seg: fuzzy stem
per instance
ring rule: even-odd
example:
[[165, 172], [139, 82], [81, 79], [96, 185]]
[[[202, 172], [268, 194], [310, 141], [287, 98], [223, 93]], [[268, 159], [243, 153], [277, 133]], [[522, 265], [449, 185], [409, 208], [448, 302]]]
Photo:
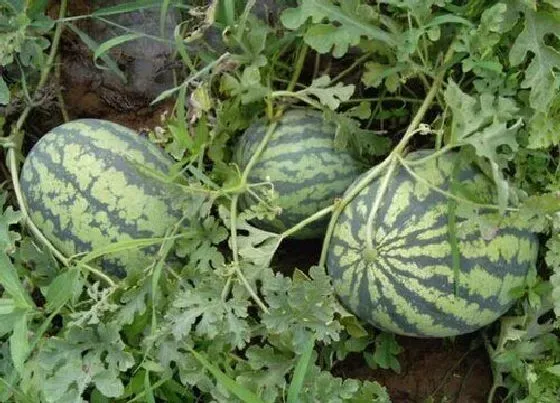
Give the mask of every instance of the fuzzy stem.
[[370, 58], [371, 58], [372, 54], [370, 53], [366, 53], [353, 62], [349, 67], [344, 70], [332, 79], [331, 84], [333, 84], [341, 80], [348, 74], [358, 66]]
[[[263, 311], [267, 312], [269, 311], [252, 288], [241, 272], [240, 268], [237, 233], [237, 213], [238, 209], [239, 193], [235, 193], [232, 197], [230, 207], [230, 235], [233, 263], [238, 277], [240, 278], [250, 294], [252, 295], [256, 302]], [[258, 161], [258, 159], [275, 131], [277, 124], [276, 122], [272, 122], [269, 126], [265, 135], [254, 154], [251, 157], [241, 177], [241, 188], [245, 188], [250, 171]], [[224, 288], [222, 295], [226, 295], [229, 291], [229, 286]], [[231, 284], [229, 281], [226, 285]]]
[[318, 109], [323, 109], [320, 103], [305, 95], [305, 90], [297, 91], [298, 92], [290, 91], [280, 90], [278, 91], [273, 91], [270, 95], [271, 98], [292, 97], [304, 102]]
[[115, 282], [108, 276], [100, 270], [96, 268], [86, 264], [79, 264], [79, 267], [86, 269], [86, 270], [103, 280], [109, 284], [111, 288], [115, 288], [116, 286]]
[[[10, 166], [11, 176], [17, 201], [23, 216], [24, 222], [34, 235], [38, 239], [44, 244], [63, 265], [67, 267], [69, 264], [68, 259], [51, 244], [34, 224], [30, 218], [26, 208], [19, 181], [15, 147], [19, 148], [23, 140], [23, 136], [20, 133], [26, 118], [34, 105], [28, 104], [23, 111], [16, 123], [14, 130], [14, 142], [8, 150], [8, 158]], [[56, 27], [48, 59], [46, 64], [42, 69], [39, 82], [35, 90], [35, 94], [45, 85], [56, 56], [63, 26], [60, 21]], [[62, 0], [59, 12], [59, 18], [62, 19], [66, 11], [67, 0]]]
[[[255, 152], [251, 157], [244, 170], [240, 182], [241, 182], [240, 189], [245, 189], [246, 187], [248, 177], [253, 166], [257, 163], [260, 156], [274, 132], [278, 123], [274, 122], [270, 124], [264, 137], [258, 146]], [[230, 207], [230, 223], [231, 235], [230, 235], [233, 260], [235, 265], [239, 266], [238, 246], [237, 239], [237, 211], [238, 207], [239, 193], [235, 193], [232, 197]]]
[[230, 235], [232, 254], [233, 261], [235, 265], [239, 265], [238, 247], [237, 236], [237, 213], [239, 196], [238, 192], [232, 196], [230, 207], [230, 231], [231, 231]]
[[242, 184], [246, 184], [249, 174], [252, 169], [257, 163], [261, 155], [275, 131], [278, 122], [272, 122], [268, 127], [265, 136], [259, 144], [255, 152], [251, 157], [243, 172], [241, 180]]
[[366, 186], [381, 173], [383, 169], [387, 166], [389, 159], [387, 159], [373, 168], [372, 168], [348, 194], [341, 200], [335, 203], [333, 212], [324, 237], [323, 242], [319, 266], [324, 267], [328, 248], [334, 229], [335, 224], [346, 205], [351, 202], [356, 195]]
[[416, 166], [423, 165], [427, 162], [431, 160], [435, 159], [445, 154], [450, 151], [455, 147], [461, 146], [459, 145], [461, 144], [457, 144], [452, 146], [448, 145], [444, 146], [440, 148], [436, 151], [425, 157], [424, 157], [406, 162], [407, 165], [412, 166]]
[[315, 221], [332, 212], [335, 208], [335, 204], [333, 204], [319, 211], [318, 211], [313, 214], [292, 227], [286, 230], [280, 234], [280, 239], [282, 240], [286, 238], [300, 230], [310, 223]]
[[304, 44], [298, 55], [296, 62], [294, 73], [290, 82], [286, 90], [292, 92], [297, 85], [297, 81], [303, 69], [304, 64], [308, 49], [308, 45]]
[[243, 274], [240, 267], [237, 264], [235, 267], [237, 277], [241, 280], [245, 287], [262, 311], [268, 314], [269, 312], [268, 308], [267, 307], [256, 293], [251, 286], [251, 285]]
[[377, 191], [376, 199], [368, 216], [368, 220], [366, 226], [366, 239], [368, 243], [368, 247], [372, 250], [375, 250], [373, 231], [375, 226], [374, 225], [376, 214], [380, 207], [383, 197], [386, 192], [392, 175], [397, 165], [397, 159], [393, 153], [389, 157], [389, 163], [387, 171], [385, 174]]
[[68, 112], [65, 107], [65, 103], [62, 92], [61, 77], [61, 61], [59, 56], [55, 65], [55, 75], [57, 83], [58, 83], [57, 87], [57, 96], [59, 103], [59, 108], [61, 112], [64, 122], [68, 122], [70, 120]]
[[405, 103], [421, 103], [424, 101], [421, 99], [411, 97], [395, 96], [390, 97], [382, 97], [360, 98], [354, 98], [347, 100], [341, 101], [341, 104], [348, 103], [371, 102], [390, 101], [401, 101]]
[[11, 178], [13, 183], [14, 191], [25, 224], [39, 241], [43, 243], [64, 266], [69, 267], [69, 260], [59, 251], [54, 247], [34, 224], [30, 218], [25, 204], [20, 185], [18, 176], [15, 151], [13, 147], [8, 148], [8, 159], [10, 164]]
[[[236, 193], [232, 196], [230, 208], [230, 236], [234, 267], [237, 275], [241, 280], [246, 288], [257, 304], [264, 312], [269, 313], [268, 309], [253, 289], [243, 274], [240, 268], [237, 233], [237, 214], [239, 197], [239, 193]], [[239, 189], [243, 190], [247, 188], [247, 181], [251, 170], [257, 162], [268, 143], [274, 133], [278, 123], [274, 121], [269, 124], [264, 137], [251, 157], [242, 174]], [[298, 56], [293, 76], [287, 88], [286, 93], [292, 94], [302, 70], [308, 48], [305, 44]], [[222, 292], [222, 298], [226, 297], [231, 286], [231, 282], [229, 278]], [[280, 116], [283, 110], [279, 109], [276, 113], [276, 116]], [[267, 102], [269, 109], [272, 109], [271, 102]], [[269, 117], [273, 116], [273, 112], [269, 110]]]
[[[500, 208], [498, 205], [478, 203], [467, 199], [462, 198], [451, 193], [443, 190], [438, 187], [434, 185], [411, 169], [410, 164], [411, 161], [406, 161], [399, 157], [399, 161], [401, 164], [413, 178], [419, 182], [428, 186], [432, 190], [443, 195], [447, 198], [452, 199], [460, 203], [466, 203], [483, 209], [500, 210]], [[505, 211], [511, 212], [515, 212], [519, 211], [519, 209], [511, 207], [507, 207]]]
[[[46, 83], [55, 59], [57, 52], [64, 23], [58, 22], [54, 33], [49, 56], [45, 65], [41, 71], [39, 82], [35, 89], [35, 93], [42, 89]], [[33, 104], [28, 104], [18, 119], [15, 126], [16, 142], [19, 151], [22, 140], [21, 136], [18, 134], [23, 126], [25, 120], [33, 107]], [[59, 19], [63, 19], [67, 6], [67, 0], [61, 0], [61, 3], [59, 13]]]
[[[394, 164], [404, 151], [409, 141], [416, 134], [416, 129], [421, 122], [439, 90], [442, 84], [446, 69], [442, 69], [435, 79], [423, 102], [406, 131], [402, 139], [395, 147], [389, 156], [380, 164], [375, 167], [363, 178], [358, 183], [342, 200], [334, 211], [326, 233], [324, 239], [319, 265], [324, 267], [326, 259], [327, 252], [333, 232], [335, 223], [345, 206], [352, 201], [354, 197], [358, 194], [389, 164]], [[383, 181], [386, 181], [392, 170], [390, 166]], [[376, 199], [381, 199], [384, 195], [378, 191]], [[447, 60], [453, 50], [449, 49], [445, 58]], [[376, 210], [372, 209], [371, 214], [376, 215]], [[367, 241], [372, 242], [371, 238]]]

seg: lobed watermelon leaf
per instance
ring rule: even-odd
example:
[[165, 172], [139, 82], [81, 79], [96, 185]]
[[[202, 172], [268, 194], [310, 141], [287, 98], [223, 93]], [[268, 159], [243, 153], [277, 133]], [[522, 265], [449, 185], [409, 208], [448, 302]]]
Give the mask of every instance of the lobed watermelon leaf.
[[560, 86], [560, 79], [556, 73], [560, 68], [560, 50], [546, 42], [546, 36], [550, 34], [560, 39], [560, 16], [551, 13], [526, 9], [525, 14], [524, 28], [511, 47], [508, 58], [514, 67], [527, 60], [528, 53], [533, 55], [525, 72], [525, 77], [521, 84], [522, 88], [530, 89], [530, 104], [536, 111], [547, 112]]
[[[310, 18], [314, 24], [305, 31], [304, 40], [319, 53], [327, 53], [332, 51], [333, 57], [340, 57], [348, 52], [349, 47], [357, 45], [363, 36], [392, 46], [396, 45], [396, 39], [392, 34], [369, 23], [368, 17], [375, 14], [371, 6], [364, 5], [355, 0], [341, 2], [337, 6], [332, 0], [302, 0], [299, 7], [286, 9], [281, 16], [281, 20], [285, 27], [291, 29], [298, 29]], [[325, 19], [330, 23], [322, 23]]]

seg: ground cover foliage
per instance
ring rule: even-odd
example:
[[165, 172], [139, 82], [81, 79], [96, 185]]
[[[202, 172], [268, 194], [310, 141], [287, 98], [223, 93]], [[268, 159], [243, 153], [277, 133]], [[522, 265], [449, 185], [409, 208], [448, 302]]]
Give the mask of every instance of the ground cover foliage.
[[[366, 164], [397, 164], [405, 151], [419, 147], [436, 147], [441, 154], [455, 150], [480, 165], [493, 179], [500, 200], [494, 209], [541, 235], [540, 261], [527, 278], [526, 286], [516, 290], [519, 301], [502, 319], [482, 331], [495, 377], [488, 401], [498, 396], [506, 401], [557, 402], [560, 398], [560, 343], [558, 339], [560, 307], [560, 2], [553, 0], [471, 1], [363, 0], [313, 0], [266, 2], [225, 0], [212, 2], [138, 1], [98, 10], [92, 15], [68, 16], [66, 0], [57, 6], [58, 17], [47, 18], [47, 2], [0, 1], [0, 49], [0, 103], [5, 111], [18, 110], [8, 121], [2, 118], [5, 177], [1, 190], [0, 241], [0, 400], [21, 402], [192, 401], [387, 402], [391, 399], [381, 383], [335, 378], [329, 370], [350, 353], [363, 353], [370, 366], [399, 370], [398, 355], [401, 350], [393, 336], [364, 325], [338, 303], [322, 261], [314, 262], [308, 272], [296, 267], [279, 271], [271, 262], [282, 241], [306, 222], [280, 234], [259, 230], [249, 221], [275, 214], [275, 195], [269, 184], [247, 184], [248, 170], [241, 172], [230, 162], [232, 141], [259, 116], [273, 120], [294, 103], [320, 109], [337, 124], [337, 147], [350, 150]], [[99, 45], [79, 29], [75, 21], [129, 12], [140, 7], [178, 8], [186, 21], [175, 29], [174, 47], [180, 65], [175, 86], [152, 101], [175, 99], [175, 108], [150, 135], [176, 159], [176, 176], [185, 173], [196, 180], [181, 187], [200, 196], [184, 217], [195, 224], [184, 234], [171, 227], [152, 263], [135, 282], [110, 279], [91, 264], [98, 250], [84, 256], [62, 256], [47, 243], [26, 216], [17, 180], [26, 120], [49, 94], [48, 83], [54, 74], [61, 31], [77, 32], [101, 68], [118, 70], [109, 50], [143, 34], [130, 31]], [[239, 195], [248, 190], [258, 193], [263, 201], [249, 210], [238, 210]], [[470, 211], [472, 221], [479, 219], [477, 209], [458, 199], [456, 205]], [[172, 253], [181, 258], [182, 265], [169, 266], [164, 259]], [[336, 211], [341, 201], [333, 201], [333, 206], [309, 220]], [[113, 249], [144, 246], [141, 242], [112, 245]], [[493, 223], [479, 220], [481, 228], [491, 230]]]

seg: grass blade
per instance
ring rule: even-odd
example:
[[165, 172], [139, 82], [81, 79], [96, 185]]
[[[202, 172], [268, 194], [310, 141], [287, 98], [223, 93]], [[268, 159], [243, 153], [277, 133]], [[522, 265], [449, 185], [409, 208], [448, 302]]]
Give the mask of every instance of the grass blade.
[[132, 41], [144, 36], [143, 34], [135, 33], [129, 33], [131, 34], [126, 34], [115, 37], [103, 43], [95, 50], [94, 55], [94, 62], [96, 66], [101, 68], [105, 68], [97, 64], [97, 59], [104, 55], [112, 48], [126, 42]]
[[[99, 46], [97, 42], [90, 37], [89, 35], [82, 31], [73, 24], [68, 24], [67, 26], [78, 35], [84, 44], [86, 44], [91, 51], [96, 52]], [[102, 54], [98, 57], [100, 57], [110, 70], [114, 73], [121, 79], [123, 83], [127, 82], [126, 76], [124, 74], [119, 68], [116, 62], [110, 58], [107, 54]]]
[[247, 403], [266, 403], [259, 398], [256, 394], [242, 386], [238, 384], [232, 379], [225, 374], [218, 368], [213, 365], [201, 354], [191, 349], [188, 349], [198, 361], [221, 383], [232, 393], [240, 399]]
[[303, 353], [300, 358], [295, 368], [292, 380], [288, 390], [287, 399], [287, 403], [297, 403], [299, 394], [300, 394], [311, 359], [315, 342], [314, 338], [312, 336], [305, 346]]
[[168, 9], [170, 5], [170, 0], [165, 0], [161, 2], [160, 15], [160, 35], [162, 38], [166, 38], [165, 32], [166, 22], [166, 18], [168, 13]]
[[83, 255], [83, 257], [78, 260], [78, 264], [86, 264], [102, 256], [119, 252], [131, 249], [139, 249], [162, 243], [168, 240], [172, 240], [187, 237], [187, 230], [179, 234], [167, 237], [145, 238], [118, 241], [102, 247], [97, 248], [85, 254], [81, 253], [72, 256], [70, 259], [76, 259]]

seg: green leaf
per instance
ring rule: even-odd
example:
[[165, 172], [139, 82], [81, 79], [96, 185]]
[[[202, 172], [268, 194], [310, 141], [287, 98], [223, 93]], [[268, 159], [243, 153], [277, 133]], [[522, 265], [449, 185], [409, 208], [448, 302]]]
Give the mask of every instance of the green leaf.
[[[244, 231], [246, 235], [239, 234], [237, 239], [238, 245], [238, 251], [239, 255], [249, 262], [261, 267], [268, 267], [274, 254], [283, 239], [279, 234], [260, 229], [250, 224], [248, 221], [251, 217], [245, 212], [238, 214], [236, 227], [238, 231]], [[229, 210], [222, 205], [219, 205], [219, 215], [223, 222], [229, 227], [231, 221]], [[231, 238], [229, 242], [231, 245]]]
[[225, 276], [217, 278], [216, 272], [198, 272], [190, 277], [197, 278], [194, 285], [187, 284], [170, 300], [170, 307], [165, 315], [165, 319], [175, 340], [183, 340], [193, 335], [213, 339], [220, 335], [227, 338], [228, 342], [238, 348], [244, 348], [250, 339], [250, 328], [247, 322], [249, 303], [245, 289], [241, 287], [234, 287], [230, 298], [226, 300], [222, 295], [227, 280]]
[[6, 105], [9, 103], [10, 97], [10, 92], [8, 87], [6, 83], [2, 77], [0, 77], [0, 105]]
[[302, 354], [295, 367], [292, 380], [290, 385], [288, 389], [287, 399], [287, 403], [294, 403], [298, 402], [301, 391], [305, 378], [306, 373], [312, 357], [315, 341], [312, 336], [306, 344]]
[[451, 135], [450, 144], [463, 144], [468, 143], [474, 145], [478, 155], [487, 157], [496, 162], [496, 147], [503, 144], [508, 145], [515, 152], [518, 147], [515, 137], [515, 133], [520, 124], [519, 120], [512, 128], [507, 125], [508, 120], [517, 119], [519, 109], [513, 99], [502, 97], [496, 97], [486, 92], [475, 97], [464, 93], [454, 81], [450, 80], [444, 94], [445, 100], [452, 113]]
[[270, 333], [283, 335], [291, 345], [294, 352], [301, 354], [311, 332], [317, 341], [327, 343], [339, 340], [342, 327], [340, 323], [335, 320], [339, 313], [338, 302], [334, 294], [329, 276], [319, 266], [312, 266], [309, 271], [310, 278], [302, 276], [294, 276], [293, 280], [279, 274], [265, 278], [262, 290], [269, 307], [269, 313], [263, 314], [262, 322]]
[[192, 236], [187, 236], [177, 241], [175, 252], [177, 256], [188, 259], [190, 265], [195, 265], [200, 271], [204, 271], [222, 267], [224, 263], [224, 258], [216, 246], [228, 238], [229, 232], [214, 217], [210, 216], [190, 225], [193, 230]]
[[150, 292], [150, 284], [146, 283], [138, 287], [132, 288], [125, 291], [120, 299], [121, 307], [117, 314], [117, 322], [124, 324], [132, 324], [137, 316], [145, 314], [147, 308], [146, 301]]
[[5, 292], [14, 299], [16, 306], [27, 309], [34, 307], [34, 305], [28, 294], [24, 288], [19, 278], [16, 270], [11, 261], [4, 253], [0, 253], [0, 283], [4, 288]]
[[[280, 16], [281, 22], [289, 29], [299, 29], [310, 17], [313, 24], [305, 32], [304, 39], [313, 49], [320, 53], [326, 53], [332, 50], [333, 56], [338, 58], [347, 53], [350, 46], [358, 45], [363, 36], [392, 46], [396, 46], [396, 40], [391, 34], [363, 19], [363, 11], [358, 8], [358, 2], [343, 2], [339, 7], [330, 0], [302, 0], [299, 7], [286, 9]], [[331, 24], [320, 23], [324, 18], [328, 20]]]
[[[12, 254], [15, 250], [15, 242], [21, 240], [21, 235], [17, 232], [10, 230], [10, 226], [19, 223], [23, 216], [20, 211], [14, 211], [12, 206], [8, 206], [0, 215], [0, 254], [5, 253]], [[7, 195], [6, 193], [0, 193], [0, 206], [4, 206]]]
[[336, 110], [340, 105], [341, 101], [345, 101], [349, 100], [354, 92], [355, 88], [354, 84], [345, 85], [339, 82], [334, 86], [329, 87], [331, 80], [328, 76], [322, 76], [312, 81], [311, 86], [301, 92], [307, 93], [317, 97], [322, 104], [328, 107], [332, 110]]
[[530, 88], [530, 105], [538, 111], [546, 112], [560, 87], [560, 79], [555, 72], [560, 69], [560, 51], [547, 44], [546, 36], [550, 34], [560, 40], [560, 18], [554, 14], [541, 11], [537, 12], [530, 10], [526, 10], [524, 30], [520, 33], [510, 49], [509, 58], [513, 66], [517, 66], [526, 60], [528, 54], [532, 54], [531, 60], [525, 72], [525, 77], [521, 84], [522, 88]]
[[[357, 113], [360, 114], [358, 110], [350, 110], [343, 113], [331, 113], [327, 110], [325, 116], [336, 125], [335, 146], [337, 150], [350, 150], [358, 160], [366, 159], [372, 156], [376, 157], [385, 155], [390, 151], [391, 145], [391, 140], [387, 137], [382, 136], [372, 130], [363, 129], [361, 123], [357, 120], [350, 117]], [[366, 116], [361, 116], [362, 119], [369, 119], [371, 115], [369, 108], [365, 108]]]
[[252, 390], [255, 390], [265, 401], [276, 401], [279, 395], [279, 391], [286, 391], [287, 383], [286, 381], [288, 373], [294, 368], [295, 363], [295, 359], [292, 354], [274, 348], [269, 345], [261, 346], [255, 345], [251, 345], [247, 348], [246, 355], [247, 360], [245, 363], [240, 375], [235, 378], [237, 382]]
[[45, 308], [50, 311], [57, 311], [69, 301], [76, 293], [76, 288], [79, 284], [80, 276], [79, 270], [75, 269], [69, 269], [69, 270], [61, 274], [54, 279], [47, 289], [45, 297], [46, 301], [46, 305]]
[[463, 139], [463, 143], [472, 145], [475, 148], [477, 155], [488, 158], [491, 161], [497, 161], [499, 160], [497, 152], [498, 147], [505, 145], [510, 146], [511, 152], [515, 153], [518, 149], [518, 144], [516, 138], [516, 134], [522, 123], [521, 118], [514, 124], [508, 127], [507, 123], [500, 123], [494, 122], [488, 126], [479, 131], [474, 133]]
[[233, 97], [239, 97], [243, 104], [247, 104], [264, 99], [269, 94], [269, 89], [261, 84], [261, 78], [258, 66], [248, 66], [243, 72], [240, 78], [238, 79], [229, 74], [224, 74], [220, 86], [221, 90], [228, 93]]
[[7, 315], [13, 313], [16, 308], [15, 304], [13, 299], [9, 298], [0, 298], [0, 315]]
[[547, 371], [551, 373], [560, 378], [560, 364], [552, 366], [548, 368], [547, 367]]
[[403, 351], [403, 349], [396, 340], [394, 334], [382, 332], [376, 337], [376, 348], [373, 357], [374, 361], [383, 369], [391, 369], [400, 374], [400, 365], [396, 357], [399, 354]]
[[[516, 137], [518, 131], [523, 121], [517, 117], [518, 108], [513, 100], [505, 97], [495, 97], [487, 92], [475, 97], [464, 93], [455, 82], [450, 81], [445, 91], [444, 96], [448, 106], [452, 112], [451, 133], [449, 143], [453, 145], [469, 145], [473, 147], [477, 155], [488, 159], [494, 181], [497, 186], [500, 209], [505, 209], [509, 196], [509, 186], [501, 171], [503, 167], [503, 154], [498, 154], [498, 149], [504, 145], [509, 147], [511, 155], [517, 152], [519, 147]], [[514, 124], [509, 124], [509, 120], [517, 119]]]
[[545, 112], [536, 112], [529, 121], [529, 137], [528, 148], [536, 149], [541, 148], [546, 148], [560, 144], [560, 96], [557, 96], [552, 103], [550, 109]]
[[28, 332], [27, 321], [28, 319], [25, 311], [20, 311], [21, 315], [14, 323], [13, 333], [10, 337], [10, 347], [12, 359], [15, 369], [20, 373], [22, 373], [24, 368], [24, 364], [29, 352]]
[[393, 86], [391, 83], [398, 81], [399, 77], [398, 73], [401, 67], [393, 67], [390, 65], [372, 61], [364, 64], [365, 70], [361, 79], [362, 83], [368, 87], [378, 88], [385, 79], [386, 81], [386, 86], [389, 91], [392, 92], [396, 91], [397, 87]]

